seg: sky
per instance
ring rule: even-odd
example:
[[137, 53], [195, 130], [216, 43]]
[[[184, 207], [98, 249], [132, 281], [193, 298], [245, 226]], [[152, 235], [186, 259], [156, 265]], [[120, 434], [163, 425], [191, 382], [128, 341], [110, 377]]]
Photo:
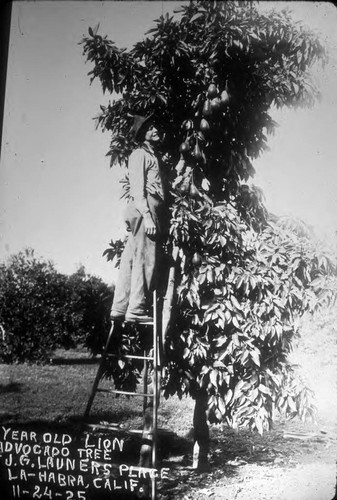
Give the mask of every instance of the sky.
[[[57, 1], [15, 1], [13, 6], [0, 170], [0, 261], [29, 246], [44, 259], [50, 259], [61, 272], [72, 273], [82, 264], [89, 273], [102, 277], [108, 283], [115, 279], [115, 271], [102, 255], [110, 240], [124, 236], [123, 215], [124, 204], [120, 200], [119, 169], [110, 167], [107, 153], [110, 139], [109, 134], [95, 129], [94, 117], [99, 113], [99, 105], [107, 103], [112, 96], [103, 95], [99, 82], [90, 83], [87, 74], [92, 67], [85, 63], [80, 42], [90, 27], [100, 23], [100, 33], [105, 34], [119, 46], [129, 48], [141, 38], [163, 12], [171, 12], [183, 2], [134, 1], [130, 2]], [[269, 139], [270, 151], [254, 163], [256, 174], [254, 182], [264, 190], [267, 205], [274, 213], [298, 216], [314, 226], [322, 236], [334, 234], [337, 229], [337, 172], [336, 165], [337, 109], [336, 91], [337, 75], [337, 8], [326, 2], [295, 2], [261, 2], [262, 9], [291, 7], [293, 17], [321, 33], [321, 40], [330, 46], [331, 58], [325, 70], [317, 69], [314, 74], [322, 90], [322, 100], [311, 110], [273, 110], [273, 117], [280, 124], [275, 135]]]

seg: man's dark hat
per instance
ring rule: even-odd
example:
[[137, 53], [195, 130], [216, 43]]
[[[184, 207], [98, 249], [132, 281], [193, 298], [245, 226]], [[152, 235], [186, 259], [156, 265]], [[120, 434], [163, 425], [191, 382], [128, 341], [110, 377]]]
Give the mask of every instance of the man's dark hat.
[[131, 128], [131, 132], [135, 140], [138, 140], [140, 133], [145, 125], [148, 124], [153, 115], [154, 114], [150, 114], [150, 115], [146, 117], [139, 115], [135, 115], [133, 124]]

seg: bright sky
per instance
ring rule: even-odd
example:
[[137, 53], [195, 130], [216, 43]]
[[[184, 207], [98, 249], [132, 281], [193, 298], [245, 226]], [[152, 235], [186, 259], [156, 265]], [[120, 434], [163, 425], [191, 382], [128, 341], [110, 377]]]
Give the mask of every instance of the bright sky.
[[[0, 177], [0, 260], [27, 247], [33, 247], [39, 256], [52, 260], [61, 272], [72, 273], [82, 263], [89, 272], [111, 282], [115, 271], [102, 255], [110, 240], [123, 235], [122, 212], [124, 207], [119, 198], [118, 170], [110, 169], [107, 154], [110, 136], [96, 130], [92, 118], [99, 112], [99, 105], [107, 102], [110, 96], [103, 96], [99, 83], [95, 82], [90, 86], [87, 74], [92, 67], [84, 64], [81, 47], [78, 43], [89, 27], [100, 23], [100, 33], [105, 34], [119, 46], [130, 47], [141, 38], [163, 11], [173, 11], [181, 2], [148, 2], [35, 1], [31, 2], [14, 2], [13, 8]], [[254, 181], [264, 189], [268, 207], [277, 213], [291, 213], [301, 217], [319, 229], [333, 233], [337, 228], [337, 177], [335, 145], [337, 134], [337, 102], [336, 97], [337, 69], [337, 11], [333, 5], [323, 2], [289, 2], [295, 17], [320, 32], [332, 48], [331, 61], [324, 71], [320, 70], [317, 75], [322, 87], [322, 101], [314, 109], [276, 112], [274, 116], [280, 125], [270, 143], [271, 150], [255, 163], [257, 174]], [[287, 2], [275, 2], [278, 8], [287, 6]], [[268, 2], [261, 8], [271, 8], [273, 2]]]

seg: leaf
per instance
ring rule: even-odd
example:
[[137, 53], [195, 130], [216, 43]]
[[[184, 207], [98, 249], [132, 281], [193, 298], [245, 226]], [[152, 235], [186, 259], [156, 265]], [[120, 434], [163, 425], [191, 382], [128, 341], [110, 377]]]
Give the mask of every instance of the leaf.
[[158, 101], [159, 101], [165, 105], [167, 105], [167, 101], [166, 99], [162, 94], [158, 93], [156, 97]]
[[196, 13], [190, 20], [190, 22], [193, 22], [202, 17], [204, 17], [204, 14], [200, 12]]
[[229, 389], [226, 394], [225, 397], [225, 404], [228, 405], [231, 400], [233, 396], [233, 391], [230, 389]]
[[259, 384], [258, 389], [258, 390], [264, 394], [269, 395], [271, 395], [271, 392], [269, 388], [268, 388], [263, 384]]
[[240, 310], [242, 309], [241, 306], [238, 301], [234, 295], [231, 295], [231, 301], [234, 307], [235, 307]]
[[255, 424], [256, 428], [261, 436], [262, 436], [264, 431], [262, 418], [258, 415], [255, 419]]
[[226, 246], [227, 242], [227, 239], [222, 235], [221, 234], [219, 238], [220, 242], [220, 243], [222, 247]]
[[260, 351], [257, 349], [250, 351], [250, 355], [255, 364], [260, 367]]
[[257, 398], [259, 393], [257, 388], [256, 388], [251, 391], [250, 390], [249, 397], [249, 398], [251, 402], [255, 402], [255, 401]]
[[299, 92], [299, 85], [297, 83], [293, 82], [293, 85], [292, 83], [294, 90], [294, 92], [297, 93]]
[[296, 413], [297, 411], [296, 405], [294, 399], [292, 397], [288, 396], [287, 400], [288, 406], [290, 410]]
[[301, 50], [300, 48], [297, 52], [296, 56], [297, 58], [297, 63], [300, 64], [302, 60], [302, 56], [303, 58], [301, 51]]
[[234, 326], [238, 329], [240, 329], [240, 326], [236, 316], [233, 316], [232, 318], [232, 322]]
[[234, 400], [238, 399], [242, 393], [242, 389], [244, 385], [245, 382], [243, 380], [239, 380], [239, 381], [236, 385], [234, 390], [233, 399]]
[[221, 398], [220, 399], [219, 397], [218, 402], [219, 409], [221, 413], [221, 417], [225, 415], [227, 410], [225, 401]]
[[98, 32], [99, 26], [100, 28], [100, 23], [98, 23], [94, 28], [93, 32], [94, 36], [96, 36]]
[[218, 371], [216, 370], [212, 370], [210, 374], [210, 380], [213, 386], [217, 387]]

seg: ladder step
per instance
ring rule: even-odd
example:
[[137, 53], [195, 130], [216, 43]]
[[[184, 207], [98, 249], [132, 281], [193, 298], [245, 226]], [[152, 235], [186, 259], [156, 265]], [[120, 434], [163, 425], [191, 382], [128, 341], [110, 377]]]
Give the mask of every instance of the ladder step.
[[134, 359], [154, 361], [154, 357], [152, 356], [148, 356], [130, 355], [125, 355], [119, 356], [115, 354], [109, 354], [106, 356], [117, 358], [122, 360], [125, 359]]
[[132, 434], [144, 434], [145, 431], [146, 435], [152, 435], [153, 433], [153, 431], [146, 431], [139, 429], [129, 429], [128, 432]]
[[114, 430], [118, 430], [125, 431], [126, 430], [123, 425], [115, 423], [99, 424], [91, 424], [85, 423], [85, 426], [91, 428], [95, 430], [98, 429]]
[[124, 391], [107, 389], [103, 389], [99, 388], [98, 387], [97, 392], [103, 392], [117, 394], [133, 396], [148, 397], [154, 397], [154, 395], [149, 393], [143, 393]]
[[[124, 432], [134, 434], [142, 434], [145, 432], [141, 429], [130, 429], [120, 424], [105, 424], [107, 425], [99, 424], [85, 424], [86, 426], [95, 430], [99, 429], [112, 431], [117, 432]], [[153, 431], [146, 431], [146, 434], [151, 435]]]

